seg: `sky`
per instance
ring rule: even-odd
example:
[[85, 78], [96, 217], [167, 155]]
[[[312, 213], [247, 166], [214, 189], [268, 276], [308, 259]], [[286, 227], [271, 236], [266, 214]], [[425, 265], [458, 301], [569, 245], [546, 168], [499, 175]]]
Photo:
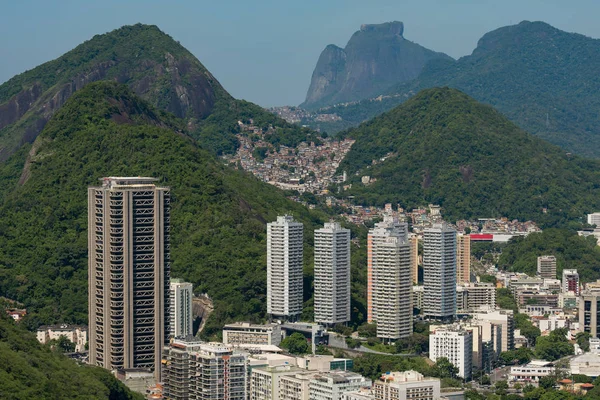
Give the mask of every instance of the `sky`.
[[297, 105], [304, 100], [317, 59], [327, 44], [335, 44], [343, 48], [352, 34], [364, 23], [381, 23], [395, 20], [404, 22], [404, 37], [432, 50], [444, 52], [455, 58], [470, 54], [483, 34], [500, 27], [519, 23], [523, 20], [541, 20], [565, 31], [578, 33], [600, 39], [600, 24], [596, 23], [600, 10], [600, 2], [596, 0], [559, 1], [551, 0], [361, 0], [174, 0], [170, 1], [140, 0], [104, 0], [100, 1], [62, 0], [6, 0], [0, 6], [0, 84], [17, 74], [60, 56], [96, 34], [101, 34], [128, 24], [141, 23], [154, 24], [177, 40], [195, 55], [233, 96], [251, 101], [263, 106]]

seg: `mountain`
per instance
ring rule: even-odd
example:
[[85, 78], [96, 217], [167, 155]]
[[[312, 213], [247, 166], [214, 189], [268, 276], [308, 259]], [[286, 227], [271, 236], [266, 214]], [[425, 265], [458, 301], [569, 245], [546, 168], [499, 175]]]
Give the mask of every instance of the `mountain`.
[[[524, 220], [533, 220], [545, 227], [573, 221], [581, 221], [584, 213], [600, 209], [600, 162], [580, 158], [523, 131], [490, 106], [481, 104], [456, 89], [444, 88], [432, 88], [421, 92], [405, 103], [345, 133], [356, 140], [340, 167], [348, 172], [352, 188], [342, 192], [340, 196], [354, 196], [357, 202], [369, 205], [381, 205], [390, 202], [410, 208], [429, 203], [440, 204], [448, 220], [504, 216]], [[362, 176], [370, 176], [370, 182], [365, 185], [361, 181]]]
[[[194, 140], [184, 134], [185, 122], [150, 105], [136, 96], [124, 85], [105, 81], [89, 84], [77, 92], [56, 112], [32, 146], [26, 146], [0, 166], [0, 181], [6, 190], [0, 198], [0, 295], [23, 302], [30, 312], [29, 326], [57, 322], [86, 323], [87, 316], [87, 186], [99, 184], [98, 179], [105, 176], [153, 176], [161, 179], [161, 184], [171, 187], [171, 232], [172, 275], [193, 282], [195, 293], [207, 293], [213, 299], [215, 309], [205, 328], [207, 335], [216, 333], [224, 322], [234, 319], [260, 321], [266, 313], [266, 223], [285, 213], [290, 213], [305, 224], [305, 297], [309, 319], [312, 276], [312, 238], [314, 230], [330, 218], [285, 198], [283, 192], [246, 174], [223, 165], [212, 153], [199, 147]], [[362, 310], [364, 281], [355, 286], [353, 307]], [[365, 275], [355, 271], [357, 277]]]
[[39, 343], [34, 334], [17, 325], [2, 312], [0, 318], [0, 399], [57, 399], [61, 398], [78, 399], [144, 399], [143, 395], [131, 392], [108, 371], [101, 368], [78, 364], [62, 355]]
[[523, 129], [567, 150], [588, 157], [600, 158], [600, 116], [596, 111], [600, 106], [600, 98], [596, 95], [600, 90], [600, 40], [559, 30], [545, 23], [524, 21], [516, 25], [503, 27], [486, 34], [481, 38], [472, 54], [455, 61], [444, 59], [434, 60], [426, 65], [416, 80], [392, 88], [380, 99], [367, 100], [352, 105], [335, 107], [327, 111], [337, 114], [348, 123], [357, 124], [394, 107], [424, 88], [447, 86], [459, 89], [479, 101], [492, 105]]
[[381, 24], [370, 24], [362, 25], [359, 31], [354, 33], [344, 49], [331, 44], [324, 49], [318, 60], [305, 101], [300, 107], [313, 109], [326, 105], [359, 100], [381, 94], [394, 85], [415, 79], [428, 61], [435, 59], [452, 60], [449, 56], [429, 50], [417, 44], [407, 40], [403, 36], [404, 26], [402, 22], [395, 21]]
[[25, 143], [32, 143], [52, 116], [75, 92], [91, 82], [102, 80], [111, 80], [126, 84], [138, 95], [159, 109], [169, 112], [186, 121], [186, 131], [201, 142], [206, 147], [218, 153], [233, 153], [238, 146], [235, 134], [239, 129], [237, 120], [254, 119], [256, 124], [279, 126], [293, 135], [304, 135], [306, 131], [288, 124], [254, 104], [233, 99], [210, 72], [183, 46], [155, 26], [138, 24], [123, 27], [102, 35], [97, 35], [60, 57], [14, 77], [0, 86], [0, 161], [4, 161]]

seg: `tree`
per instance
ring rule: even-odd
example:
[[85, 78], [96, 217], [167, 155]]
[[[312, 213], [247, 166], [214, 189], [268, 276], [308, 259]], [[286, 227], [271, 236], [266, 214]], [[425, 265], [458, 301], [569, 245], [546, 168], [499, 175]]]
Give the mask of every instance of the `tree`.
[[567, 330], [566, 328], [560, 328], [551, 332], [549, 336], [541, 336], [537, 338], [536, 343], [535, 352], [538, 358], [544, 359], [550, 361], [557, 360], [565, 356], [574, 354], [574, 348], [572, 344], [570, 344], [566, 338]]
[[554, 386], [556, 381], [555, 380], [553, 376], [543, 376], [545, 377], [541, 377], [539, 381], [539, 387], [545, 389], [552, 389]]
[[58, 339], [53, 339], [49, 341], [50, 347], [59, 352], [64, 353], [71, 353], [75, 351], [75, 344], [65, 336], [64, 335], [60, 335]]
[[589, 344], [589, 340], [592, 336], [587, 332], [580, 332], [576, 334], [575, 338], [576, 342], [581, 349], [586, 352], [590, 350]]
[[358, 333], [360, 337], [371, 338], [376, 337], [377, 333], [377, 327], [375, 323], [366, 323], [358, 327]]
[[499, 381], [497, 381], [494, 386], [496, 390], [495, 391], [496, 394], [499, 395], [505, 395], [508, 388], [509, 387], [507, 382], [503, 380]]
[[280, 345], [281, 347], [288, 350], [288, 352], [292, 354], [296, 354], [300, 355], [309, 353], [309, 346], [307, 341], [305, 337], [300, 333], [294, 333], [281, 341]]
[[436, 362], [432, 368], [432, 375], [441, 378], [456, 378], [460, 370], [445, 357], [440, 357], [442, 358], [438, 358]]

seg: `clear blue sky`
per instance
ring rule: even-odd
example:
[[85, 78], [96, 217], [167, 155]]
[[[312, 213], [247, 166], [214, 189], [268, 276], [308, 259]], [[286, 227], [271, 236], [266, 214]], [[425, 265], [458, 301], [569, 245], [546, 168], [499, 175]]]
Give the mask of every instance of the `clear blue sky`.
[[394, 20], [404, 21], [405, 37], [433, 50], [444, 52], [455, 58], [470, 54], [481, 36], [488, 31], [525, 20], [542, 20], [560, 29], [600, 38], [600, 25], [597, 21], [600, 10], [600, 1], [592, 0], [501, 0], [368, 0], [184, 0], [174, 1], [111, 0], [93, 1], [65, 0], [6, 0], [0, 6], [0, 82], [6, 81], [14, 75], [57, 57], [96, 34], [104, 33], [124, 25], [139, 22], [156, 25], [188, 48], [217, 78], [232, 95], [266, 106], [300, 103], [304, 98], [314, 66], [322, 49], [331, 42], [342, 47], [362, 23], [379, 23]]

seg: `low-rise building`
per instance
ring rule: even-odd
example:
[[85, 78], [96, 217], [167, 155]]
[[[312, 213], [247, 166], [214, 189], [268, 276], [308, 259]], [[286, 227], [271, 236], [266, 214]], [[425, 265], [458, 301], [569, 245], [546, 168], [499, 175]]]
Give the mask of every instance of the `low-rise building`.
[[[287, 376], [296, 376], [297, 374], [306, 373], [307, 371], [292, 365], [281, 365], [277, 366], [270, 366], [253, 368], [250, 377], [250, 394], [249, 398], [252, 400], [278, 400], [281, 392], [281, 378]], [[284, 384], [287, 389], [289, 384], [287, 382]]]
[[309, 372], [299, 373], [292, 375], [284, 375], [280, 377], [279, 388], [279, 400], [309, 400], [310, 381], [316, 376], [316, 372]]
[[373, 387], [374, 398], [377, 400], [409, 400], [413, 399], [424, 400], [439, 400], [441, 387], [439, 379], [425, 377], [421, 374], [411, 370], [403, 372], [389, 372], [381, 376], [379, 380], [375, 381]]
[[525, 365], [511, 367], [509, 378], [510, 381], [527, 382], [538, 382], [543, 377], [548, 376], [554, 373], [555, 369], [552, 363], [544, 360], [532, 360], [531, 362]]
[[45, 344], [52, 340], [57, 340], [62, 336], [72, 342], [75, 346], [75, 352], [81, 352], [85, 351], [85, 346], [88, 340], [87, 337], [87, 327], [63, 324], [59, 325], [41, 326], [37, 331], [37, 338], [40, 343]]
[[323, 373], [317, 374], [314, 378], [310, 380], [309, 389], [309, 396], [311, 400], [340, 400], [342, 393], [355, 391], [361, 388], [371, 387], [371, 380], [356, 373], [344, 371], [335, 371], [333, 372]]
[[273, 345], [278, 346], [281, 341], [281, 329], [280, 325], [275, 323], [262, 325], [245, 322], [238, 322], [225, 325], [223, 329], [223, 344], [240, 345], [246, 344], [267, 345]]
[[340, 371], [350, 371], [353, 367], [353, 360], [344, 358], [336, 358], [330, 355], [308, 355], [303, 357], [298, 357], [296, 360], [296, 365], [301, 368], [308, 370], [323, 372], [339, 370]]

